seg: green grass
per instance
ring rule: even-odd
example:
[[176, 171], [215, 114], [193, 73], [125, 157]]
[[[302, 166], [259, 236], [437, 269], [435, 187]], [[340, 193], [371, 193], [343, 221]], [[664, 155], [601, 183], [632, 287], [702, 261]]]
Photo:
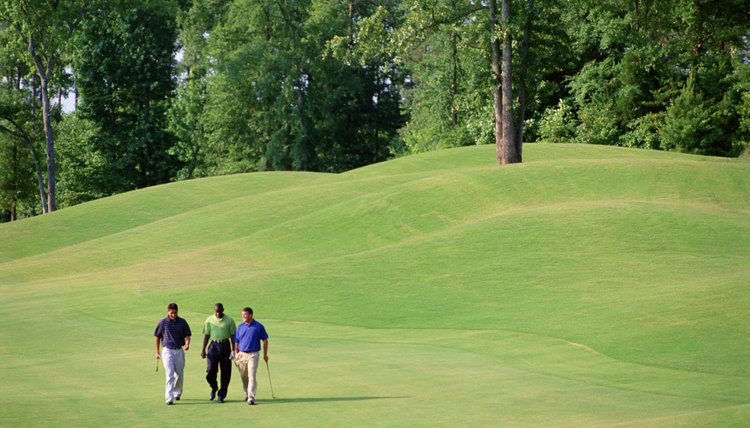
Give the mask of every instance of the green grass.
[[[598, 146], [526, 145], [524, 164], [496, 167], [493, 146], [448, 150], [394, 160], [338, 175], [302, 173], [261, 173], [188, 181], [131, 192], [0, 227], [0, 314], [3, 324], [0, 346], [0, 426], [86, 426], [237, 425], [239, 420], [273, 426], [743, 426], [750, 416], [750, 162]], [[218, 301], [239, 321], [241, 308], [249, 304], [268, 329], [275, 401], [271, 399], [265, 367], [259, 367], [259, 406], [246, 406], [236, 372], [226, 405], [210, 404], [199, 347], [201, 326]], [[163, 405], [163, 368], [155, 373], [153, 328], [174, 300], [196, 334], [187, 361], [184, 399], [176, 406]]]

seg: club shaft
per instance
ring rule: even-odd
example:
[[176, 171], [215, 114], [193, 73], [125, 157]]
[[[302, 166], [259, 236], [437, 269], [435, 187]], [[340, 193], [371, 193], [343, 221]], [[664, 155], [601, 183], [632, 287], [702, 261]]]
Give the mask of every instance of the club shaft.
[[269, 380], [269, 384], [273, 400], [274, 398], [275, 400], [275, 395], [273, 391], [273, 389], [270, 372], [270, 368], [268, 363], [266, 360], [267, 371]]

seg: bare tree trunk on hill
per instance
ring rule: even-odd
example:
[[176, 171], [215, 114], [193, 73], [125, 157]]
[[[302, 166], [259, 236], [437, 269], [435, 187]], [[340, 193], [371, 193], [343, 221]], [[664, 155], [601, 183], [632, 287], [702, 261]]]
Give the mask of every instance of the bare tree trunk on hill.
[[489, 0], [489, 6], [490, 18], [489, 23], [491, 39], [492, 57], [492, 71], [494, 79], [493, 92], [494, 130], [496, 149], [496, 159], [498, 164], [504, 164], [503, 160], [504, 158], [502, 116], [503, 112], [501, 92], [502, 83], [501, 66], [501, 53], [499, 41], [496, 36], [497, 20], [497, 7], [496, 0]]
[[[451, 45], [451, 74], [450, 97], [451, 121], [452, 130], [456, 128], [458, 121], [458, 111], [456, 98], [458, 89], [458, 45], [458, 33], [454, 27], [451, 31], [450, 39]], [[455, 0], [451, 0], [451, 5], [454, 16], [456, 13], [457, 6]]]
[[[516, 136], [514, 130], [512, 83], [512, 40], [509, 27], [510, 15], [510, 0], [502, 0], [501, 19], [501, 35], [497, 35], [497, 0], [489, 0], [490, 22], [492, 57], [492, 69], [495, 80], [495, 84], [493, 88], [493, 104], [495, 123], [496, 158], [498, 165], [521, 162], [520, 155], [515, 143]], [[502, 37], [503, 46], [501, 51], [499, 38]]]
[[515, 140], [516, 150], [520, 159], [522, 159], [524, 132], [524, 127], [526, 104], [526, 97], [528, 72], [529, 52], [529, 42], [534, 5], [534, 0], [527, 0], [527, 7], [520, 58], [520, 75], [518, 93], [519, 104], [518, 119], [516, 125], [516, 131], [517, 135]]
[[515, 163], [522, 161], [516, 149], [515, 140], [513, 111], [512, 70], [512, 39], [509, 26], [510, 18], [510, 0], [502, 0], [501, 21], [503, 36], [502, 70], [501, 74], [502, 84], [502, 102], [503, 136], [502, 140], [503, 150], [502, 164]]

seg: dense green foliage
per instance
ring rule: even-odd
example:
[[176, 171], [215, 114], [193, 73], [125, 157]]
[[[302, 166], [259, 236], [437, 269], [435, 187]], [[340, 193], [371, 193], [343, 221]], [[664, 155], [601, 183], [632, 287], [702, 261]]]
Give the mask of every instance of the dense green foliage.
[[597, 1], [570, 1], [565, 10], [567, 22], [575, 23], [567, 33], [574, 56], [581, 66], [568, 80], [569, 93], [564, 102], [547, 110], [540, 126], [542, 139], [552, 141], [562, 138], [584, 143], [607, 144], [725, 156], [736, 156], [746, 147], [749, 133], [741, 124], [747, 120], [745, 103], [748, 84], [748, 37], [750, 33], [750, 10], [743, 1], [703, 2], [688, 1], [660, 2]]
[[37, 182], [35, 172], [41, 173], [38, 158], [35, 154], [43, 146], [39, 143], [42, 139], [40, 129], [34, 127], [33, 116], [26, 110], [19, 93], [15, 91], [0, 91], [0, 115], [3, 119], [0, 123], [0, 175], [0, 207], [12, 219], [29, 215], [34, 213], [34, 207], [43, 203], [35, 199], [38, 195], [36, 187]]
[[73, 64], [76, 75], [76, 83], [81, 99], [77, 109], [81, 119], [90, 121], [95, 129], [88, 140], [90, 152], [96, 153], [103, 163], [97, 177], [90, 177], [90, 193], [111, 194], [167, 182], [174, 176], [179, 166], [171, 153], [175, 138], [167, 130], [166, 112], [176, 84], [173, 76], [175, 45], [177, 29], [175, 18], [178, 4], [171, 0], [147, 1], [133, 0], [107, 1], [95, 3], [83, 24], [76, 41], [76, 53]]
[[[488, 2], [448, 0], [198, 0], [38, 2], [2, 0], [0, 14], [0, 208], [2, 220], [41, 213], [55, 180], [59, 181], [59, 206], [68, 206], [99, 197], [174, 180], [251, 171], [286, 170], [341, 172], [404, 154], [497, 141], [498, 70], [492, 50], [512, 35], [512, 109], [513, 140], [602, 144], [735, 157], [747, 147], [750, 130], [750, 12], [742, 0], [701, 1], [633, 0], [513, 0], [506, 31], [496, 24], [492, 33]], [[40, 34], [35, 57], [30, 53], [28, 34]], [[75, 100], [75, 113], [60, 106], [66, 94]]]
[[[350, 31], [350, 37], [359, 37], [350, 23], [372, 12], [372, 6], [366, 2], [350, 11], [328, 1], [304, 2], [293, 1], [285, 2], [236, 1], [216, 8], [197, 2], [181, 18], [186, 57], [184, 64], [187, 78], [181, 87], [172, 117], [183, 143], [193, 148], [184, 151], [185, 161], [192, 162], [195, 153], [202, 153], [200, 160], [186, 175], [207, 175], [256, 170], [288, 170], [341, 171], [383, 160], [391, 155], [390, 147], [402, 122], [400, 109], [398, 83], [401, 79], [383, 56], [359, 57], [356, 63], [341, 61], [328, 54], [326, 41]], [[198, 110], [194, 121], [185, 121], [180, 116]]]
[[[750, 418], [750, 340], [750, 288], [750, 161], [591, 145], [534, 144], [526, 147], [525, 163], [497, 168], [490, 145], [422, 153], [343, 173], [268, 172], [189, 180], [104, 198], [39, 217], [0, 226], [0, 251], [0, 316], [4, 321], [0, 358], [0, 421], [6, 426], [153, 426], [173, 417], [180, 426], [236, 426], [244, 421], [271, 427], [448, 426], [465, 427], [744, 426]], [[265, 366], [259, 367], [258, 406], [247, 406], [235, 371], [225, 405], [209, 402], [205, 360], [199, 359], [200, 327], [218, 301], [236, 320], [242, 307], [251, 305], [270, 333], [270, 368], [276, 400], [271, 399]], [[193, 345], [186, 355], [185, 393], [176, 407], [163, 405], [164, 371], [155, 372], [153, 328], [173, 300], [193, 329]], [[29, 313], [29, 305], [44, 309], [37, 317]]]

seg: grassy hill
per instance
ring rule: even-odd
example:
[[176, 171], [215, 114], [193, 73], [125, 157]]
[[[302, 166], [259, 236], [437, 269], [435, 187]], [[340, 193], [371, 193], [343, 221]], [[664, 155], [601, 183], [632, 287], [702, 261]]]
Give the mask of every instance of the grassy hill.
[[[235, 424], [242, 420], [267, 426], [668, 426], [743, 425], [750, 415], [750, 162], [609, 147], [570, 145], [526, 145], [524, 164], [496, 167], [493, 146], [454, 149], [398, 159], [338, 175], [306, 173], [260, 173], [187, 181], [131, 192], [0, 227], [0, 315], [5, 322], [0, 343], [0, 426], [129, 426]], [[228, 314], [239, 320], [241, 307], [250, 305], [269, 331], [272, 380], [276, 399], [271, 399], [265, 366], [258, 369], [260, 406], [245, 406], [239, 377], [235, 371], [227, 404], [208, 402], [204, 360], [200, 359], [201, 326], [216, 302], [223, 302]], [[155, 373], [153, 329], [173, 300], [193, 329], [194, 343], [187, 355], [185, 394], [178, 406], [163, 406], [163, 368]]]

